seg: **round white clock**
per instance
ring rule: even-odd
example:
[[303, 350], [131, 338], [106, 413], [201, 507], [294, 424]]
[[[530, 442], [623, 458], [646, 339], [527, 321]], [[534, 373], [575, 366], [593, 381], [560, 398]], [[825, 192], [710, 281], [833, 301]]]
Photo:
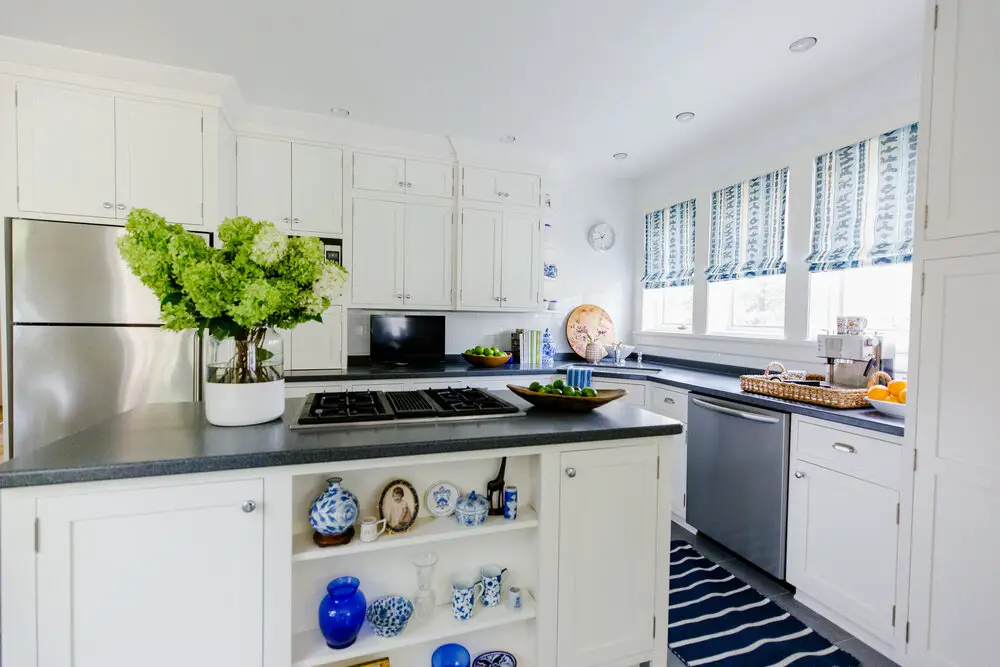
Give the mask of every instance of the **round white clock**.
[[609, 224], [601, 222], [594, 225], [590, 228], [588, 235], [588, 241], [592, 248], [599, 251], [606, 251], [612, 248], [615, 242], [615, 234], [614, 230]]

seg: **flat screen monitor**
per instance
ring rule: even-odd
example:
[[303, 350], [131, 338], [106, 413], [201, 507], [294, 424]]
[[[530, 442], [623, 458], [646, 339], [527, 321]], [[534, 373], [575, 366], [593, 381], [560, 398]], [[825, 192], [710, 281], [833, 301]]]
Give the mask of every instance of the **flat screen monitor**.
[[409, 315], [372, 315], [370, 321], [370, 359], [376, 363], [422, 365], [439, 364], [444, 361], [445, 351], [445, 316]]

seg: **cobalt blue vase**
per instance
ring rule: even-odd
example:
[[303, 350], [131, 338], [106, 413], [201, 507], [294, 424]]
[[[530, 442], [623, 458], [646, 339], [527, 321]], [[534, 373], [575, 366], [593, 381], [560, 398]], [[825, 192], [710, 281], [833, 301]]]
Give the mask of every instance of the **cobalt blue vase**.
[[335, 649], [347, 648], [354, 643], [365, 620], [367, 601], [364, 595], [359, 589], [360, 582], [356, 577], [345, 576], [332, 580], [327, 587], [327, 594], [321, 602], [319, 608], [319, 626], [328, 646]]

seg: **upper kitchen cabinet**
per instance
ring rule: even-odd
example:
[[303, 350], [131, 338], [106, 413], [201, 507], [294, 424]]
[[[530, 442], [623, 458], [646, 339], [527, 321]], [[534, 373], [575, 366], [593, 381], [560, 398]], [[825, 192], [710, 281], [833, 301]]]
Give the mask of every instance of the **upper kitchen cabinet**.
[[148, 208], [174, 222], [192, 225], [203, 225], [204, 189], [204, 147], [203, 110], [197, 107], [119, 97], [105, 92], [32, 81], [20, 81], [16, 83], [17, 163], [17, 203], [20, 211], [46, 215], [109, 219], [124, 219], [131, 208]]
[[343, 199], [342, 164], [343, 154], [341, 149], [245, 136], [238, 139], [237, 169], [238, 197], [237, 207], [239, 215], [272, 222], [281, 229], [295, 233], [340, 235], [343, 231], [342, 217]]
[[293, 370], [321, 370], [344, 368], [343, 342], [344, 320], [345, 315], [343, 306], [333, 306], [322, 315], [322, 322], [309, 322], [301, 324], [285, 334], [285, 358], [286, 368]]
[[462, 197], [467, 200], [490, 202], [505, 205], [540, 207], [541, 187], [540, 177], [536, 175], [500, 171], [475, 167], [462, 167]]
[[925, 239], [936, 240], [1000, 231], [1000, 221], [992, 197], [983, 195], [995, 187], [995, 156], [1000, 154], [1000, 99], [996, 86], [984, 83], [996, 80], [996, 64], [1000, 59], [1000, 42], [995, 37], [1000, 27], [1000, 10], [995, 0], [938, 0], [936, 12], [936, 28], [933, 32], [933, 66], [929, 126], [920, 126], [920, 141], [928, 141], [927, 216]]
[[354, 153], [353, 176], [353, 189], [434, 197], [452, 198], [454, 194], [454, 169], [452, 163], [428, 161], [363, 153]]
[[514, 310], [536, 310], [539, 306], [541, 265], [540, 258], [540, 216], [508, 212], [464, 209], [462, 214], [460, 255], [461, 259], [459, 308], [475, 310], [509, 309]]

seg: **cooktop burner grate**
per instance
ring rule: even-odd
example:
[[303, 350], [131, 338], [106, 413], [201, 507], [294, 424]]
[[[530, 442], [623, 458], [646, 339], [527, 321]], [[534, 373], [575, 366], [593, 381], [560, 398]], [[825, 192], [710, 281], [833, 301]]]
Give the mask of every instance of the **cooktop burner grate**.
[[411, 391], [381, 392], [335, 392], [310, 394], [306, 399], [296, 425], [304, 426], [331, 425], [398, 420], [418, 422], [425, 419], [472, 418], [522, 414], [519, 408], [481, 389], [449, 388]]

